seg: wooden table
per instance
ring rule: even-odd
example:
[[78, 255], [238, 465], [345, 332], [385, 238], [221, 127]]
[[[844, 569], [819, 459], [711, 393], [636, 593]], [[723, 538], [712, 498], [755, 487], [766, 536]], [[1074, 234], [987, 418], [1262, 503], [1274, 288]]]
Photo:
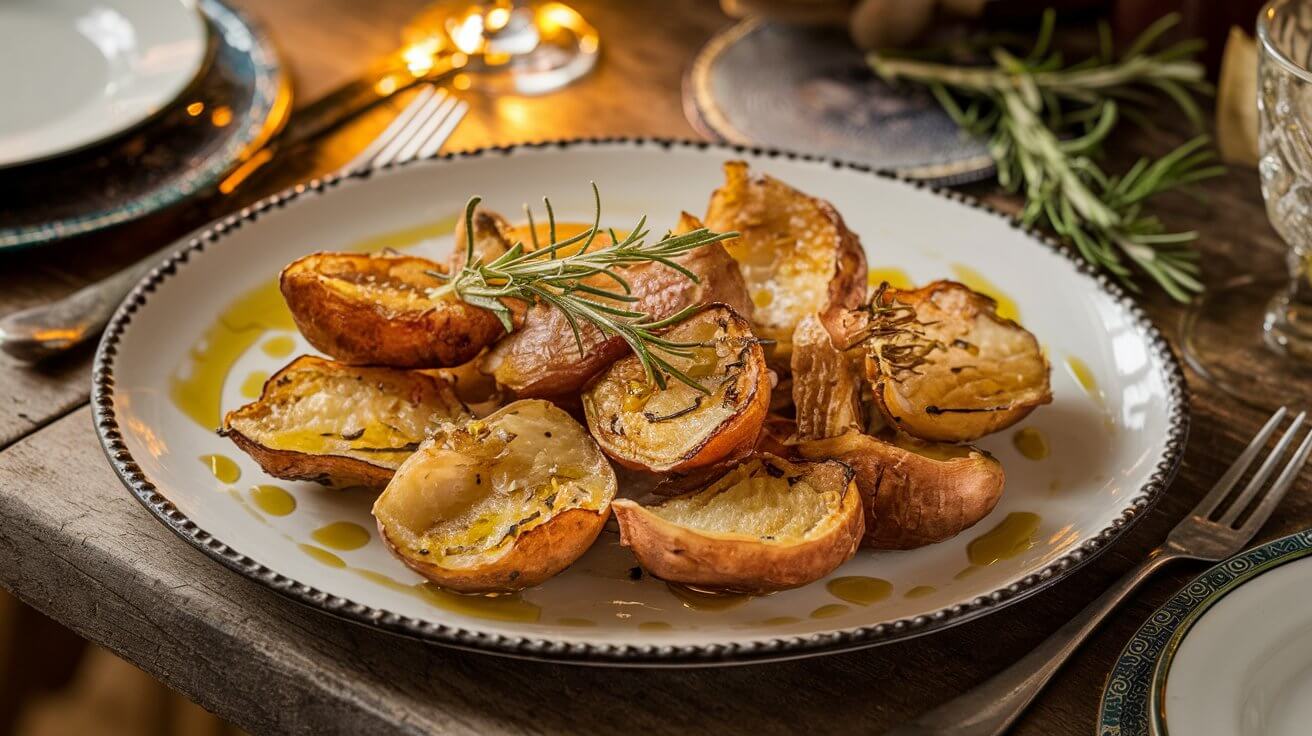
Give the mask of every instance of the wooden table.
[[[695, 730], [721, 733], [878, 732], [962, 691], [1016, 659], [1075, 613], [1160, 540], [1259, 425], [1262, 414], [1230, 401], [1193, 375], [1193, 431], [1179, 479], [1156, 510], [1098, 560], [1044, 594], [936, 636], [861, 652], [798, 662], [712, 670], [641, 671], [555, 666], [466, 653], [406, 641], [307, 610], [223, 569], [176, 538], [129, 497], [102, 457], [87, 407], [90, 349], [34, 370], [0, 358], [0, 585], [95, 642], [100, 642], [223, 717], [255, 733], [680, 733]], [[562, 93], [535, 99], [471, 99], [474, 109], [447, 150], [543, 138], [608, 135], [696, 136], [681, 114], [680, 78], [693, 53], [726, 21], [707, 0], [612, 4], [590, 0], [575, 3], [602, 31], [604, 58], [593, 75]], [[300, 100], [312, 99], [393, 47], [396, 32], [420, 2], [359, 3], [348, 0], [242, 1], [273, 32], [294, 74]], [[184, 209], [93, 237], [0, 257], [0, 312], [52, 299], [140, 257], [199, 222]], [[1281, 248], [1265, 217], [1254, 172], [1238, 170], [1205, 186], [1205, 205], [1178, 197], [1160, 208], [1171, 227], [1200, 229], [1211, 281], [1252, 268], [1279, 269]], [[1148, 613], [1201, 568], [1184, 566], [1158, 578], [1088, 643], [1041, 697], [1016, 730], [1020, 734], [1090, 733], [1103, 681], [1118, 651]], [[386, 122], [388, 111], [378, 111], [324, 142], [312, 155], [281, 163], [275, 180], [249, 198], [341, 164]], [[1312, 525], [1312, 483], [1305, 475], [1258, 541]], [[1142, 302], [1168, 335], [1175, 335], [1180, 308], [1155, 291]], [[1163, 133], [1121, 136], [1136, 150], [1161, 152], [1179, 137]], [[1015, 201], [982, 184], [972, 191], [1014, 212]]]

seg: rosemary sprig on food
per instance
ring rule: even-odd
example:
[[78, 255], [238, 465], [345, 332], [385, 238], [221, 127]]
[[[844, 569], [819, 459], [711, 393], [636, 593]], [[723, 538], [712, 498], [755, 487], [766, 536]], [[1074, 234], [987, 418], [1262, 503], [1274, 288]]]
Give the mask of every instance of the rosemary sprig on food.
[[549, 201], [544, 199], [548, 218], [548, 242], [540, 245], [530, 216], [533, 249], [518, 241], [505, 253], [485, 264], [475, 256], [473, 214], [481, 199], [473, 196], [466, 207], [466, 265], [456, 275], [433, 274], [449, 281], [442, 289], [450, 289], [464, 302], [493, 311], [508, 332], [514, 331], [513, 313], [504, 300], [515, 299], [531, 306], [542, 302], [560, 310], [569, 323], [580, 355], [584, 350], [579, 321], [590, 323], [606, 334], [622, 337], [638, 358], [649, 380], [664, 390], [666, 374], [706, 394], [708, 390], [670, 362], [669, 357], [692, 357], [692, 350], [701, 344], [666, 340], [658, 331], [681, 322], [699, 308], [693, 304], [661, 320], [625, 306], [638, 301], [622, 269], [650, 262], [661, 263], [697, 283], [699, 277], [674, 259], [695, 249], [738, 236], [737, 232], [715, 233], [704, 227], [682, 234], [669, 234], [649, 244], [645, 216], [622, 238], [612, 229], [606, 231], [611, 243], [593, 248], [600, 233], [601, 198], [594, 182], [595, 213], [592, 227], [569, 238], [557, 239], [555, 217]]
[[1081, 63], [1065, 66], [1060, 52], [1050, 50], [1056, 15], [1050, 10], [1044, 14], [1037, 42], [1023, 59], [1002, 48], [992, 49], [993, 67], [959, 67], [872, 53], [867, 61], [885, 80], [905, 80], [927, 85], [945, 109], [963, 129], [986, 140], [1002, 185], [1012, 192], [1023, 192], [1027, 201], [1020, 218], [1026, 223], [1047, 226], [1073, 244], [1086, 260], [1110, 272], [1135, 291], [1131, 263], [1152, 278], [1172, 297], [1183, 302], [1202, 290], [1196, 253], [1190, 245], [1197, 232], [1168, 232], [1159, 219], [1142, 211], [1143, 203], [1152, 196], [1221, 174], [1224, 167], [1210, 165], [1213, 156], [1204, 137], [1195, 138], [1156, 160], [1141, 159], [1122, 175], [1108, 175], [1094, 162], [1121, 115], [1145, 123], [1140, 108], [1156, 101], [1153, 92], [1166, 93], [1196, 126], [1201, 126], [1201, 114], [1192, 94], [1211, 92], [1202, 66], [1192, 58], [1201, 47], [1200, 40], [1183, 41], [1153, 52], [1152, 47], [1179, 19], [1171, 14], [1154, 23], [1119, 56], [1114, 53], [1107, 28], [1100, 26], [1100, 54]]

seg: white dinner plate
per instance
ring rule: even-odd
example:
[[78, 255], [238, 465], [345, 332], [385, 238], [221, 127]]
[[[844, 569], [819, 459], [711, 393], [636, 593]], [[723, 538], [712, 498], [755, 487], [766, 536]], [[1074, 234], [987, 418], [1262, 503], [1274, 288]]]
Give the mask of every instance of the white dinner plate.
[[[96, 426], [111, 462], [133, 494], [175, 532], [225, 565], [301, 602], [361, 623], [440, 643], [512, 655], [594, 663], [673, 664], [755, 661], [855, 648], [925, 634], [987, 613], [1047, 587], [1102, 550], [1153, 504], [1175, 473], [1188, 427], [1182, 376], [1165, 340], [1122, 291], [1067, 252], [960, 194], [909, 184], [857, 166], [790, 154], [687, 142], [621, 139], [565, 142], [481, 150], [365, 175], [334, 177], [290, 190], [212, 226], [141, 283], [111, 322], [98, 351], [93, 389]], [[644, 574], [610, 529], [567, 571], [511, 599], [470, 599], [416, 586], [420, 579], [388, 554], [374, 532], [369, 495], [274, 480], [215, 431], [222, 413], [247, 402], [265, 376], [310, 347], [295, 332], [276, 289], [277, 273], [287, 262], [315, 250], [401, 248], [437, 258], [449, 250], [452, 225], [470, 194], [516, 220], [524, 205], [549, 195], [560, 219], [591, 219], [593, 179], [602, 191], [603, 225], [627, 228], [647, 213], [654, 233], [674, 224], [681, 210], [702, 212], [726, 160], [736, 158], [834, 204], [862, 241], [878, 277], [899, 268], [917, 282], [952, 276], [1000, 297], [1002, 307], [1036, 333], [1052, 363], [1054, 401], [1011, 430], [980, 442], [1004, 463], [1007, 490], [991, 515], [954, 540], [908, 552], [861, 552], [827, 579], [796, 589], [756, 598], [687, 599]], [[1028, 460], [1013, 441], [1021, 429], [1046, 440], [1048, 456]]]
[[1306, 546], [1257, 564], [1228, 565], [1221, 573], [1224, 584], [1216, 586], [1174, 633], [1156, 667], [1150, 709], [1156, 718], [1156, 733], [1195, 736], [1304, 736], [1312, 726], [1312, 607], [1308, 606], [1312, 589], [1312, 559]]
[[0, 3], [0, 116], [0, 167], [36, 161], [89, 146], [141, 123], [176, 99], [199, 73], [206, 57], [206, 25], [193, 0], [6, 0]]

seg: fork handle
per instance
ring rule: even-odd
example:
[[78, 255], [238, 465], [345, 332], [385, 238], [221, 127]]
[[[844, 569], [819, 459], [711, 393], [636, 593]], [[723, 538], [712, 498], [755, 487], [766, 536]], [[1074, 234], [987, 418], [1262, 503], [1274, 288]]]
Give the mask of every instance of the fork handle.
[[1142, 583], [1164, 565], [1185, 556], [1165, 548], [1158, 548], [1099, 597], [1027, 655], [989, 679], [957, 697], [888, 732], [885, 736], [995, 736], [1003, 733], [1010, 727], [1088, 635]]
[[94, 282], [59, 300], [35, 306], [0, 318], [0, 349], [17, 359], [27, 362], [35, 362], [60, 353], [97, 336], [134, 285], [172, 250], [172, 246], [160, 250], [104, 279]]

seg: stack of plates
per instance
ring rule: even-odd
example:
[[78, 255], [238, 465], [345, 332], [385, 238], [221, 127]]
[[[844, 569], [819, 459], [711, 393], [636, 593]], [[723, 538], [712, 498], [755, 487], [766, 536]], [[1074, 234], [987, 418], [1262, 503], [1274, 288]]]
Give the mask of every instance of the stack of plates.
[[1233, 557], [1197, 577], [1151, 616], [1126, 646], [1108, 678], [1100, 706], [1100, 736], [1300, 736], [1308, 733], [1312, 717], [1312, 607], [1307, 606], [1312, 585], [1312, 533], [1312, 529], [1276, 540]]
[[246, 19], [218, 0], [10, 0], [0, 5], [0, 187], [0, 249], [41, 243], [106, 227], [164, 208], [212, 186], [261, 146], [282, 125], [290, 106], [290, 90], [269, 44]]

